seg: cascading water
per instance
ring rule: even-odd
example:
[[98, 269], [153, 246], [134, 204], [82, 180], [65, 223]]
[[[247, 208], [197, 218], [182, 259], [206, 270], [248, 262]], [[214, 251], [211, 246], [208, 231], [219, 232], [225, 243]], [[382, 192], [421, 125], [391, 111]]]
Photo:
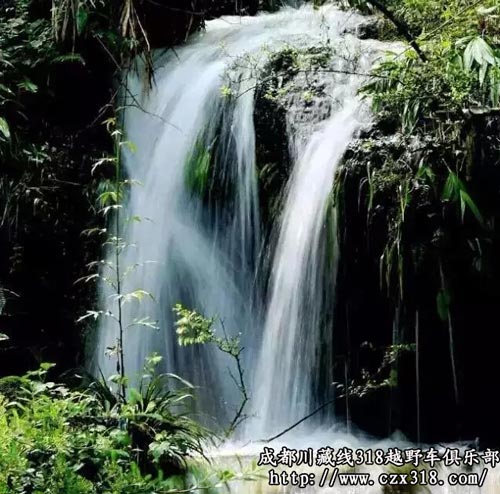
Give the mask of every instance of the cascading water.
[[273, 265], [270, 299], [265, 322], [263, 343], [257, 369], [254, 389], [256, 410], [260, 411], [258, 437], [265, 437], [302, 418], [311, 412], [314, 401], [313, 391], [321, 373], [319, 356], [322, 336], [323, 295], [322, 284], [324, 264], [319, 247], [324, 229], [327, 203], [329, 199], [336, 168], [359, 123], [356, 117], [358, 105], [349, 98], [344, 108], [332, 117], [324, 127], [313, 135], [295, 166], [285, 206], [280, 235]]
[[[201, 388], [201, 409], [224, 422], [240, 398], [227, 369], [232, 364], [218, 351], [207, 347], [178, 348], [170, 310], [177, 301], [208, 316], [218, 315], [230, 332], [241, 332], [245, 351], [247, 375], [253, 373], [251, 392], [254, 418], [247, 426], [248, 435], [270, 433], [309, 412], [318, 396], [317, 376], [320, 362], [329, 355], [320, 355], [321, 338], [328, 338], [328, 322], [323, 315], [324, 299], [334, 300], [324, 284], [325, 254], [325, 218], [336, 167], [348, 144], [363, 120], [356, 93], [361, 78], [348, 72], [366, 72], [379, 45], [373, 41], [361, 41], [348, 33], [363, 19], [352, 12], [343, 12], [330, 5], [316, 11], [310, 6], [249, 18], [226, 18], [208, 23], [207, 32], [193, 38], [187, 45], [158, 59], [153, 87], [139, 73], [131, 72], [127, 78], [126, 137], [138, 150], [125, 156], [127, 175], [142, 185], [132, 186], [125, 216], [135, 219], [124, 230], [127, 246], [119, 262], [128, 272], [121, 291], [125, 293], [140, 289], [154, 294], [155, 302], [125, 305], [124, 319], [130, 324], [147, 316], [159, 322], [159, 331], [138, 327], [126, 328], [124, 348], [127, 374], [139, 374], [146, 356], [155, 351], [164, 356], [164, 368], [186, 378]], [[272, 52], [288, 44], [308, 47], [315, 43], [327, 43], [335, 53], [334, 70], [325, 70], [325, 96], [312, 104], [307, 118], [292, 99], [287, 118], [294, 168], [287, 190], [277, 241], [264, 245], [260, 235], [259, 202], [255, 161], [254, 98], [257, 73]], [[102, 321], [93, 366], [110, 375], [115, 364], [104, 353], [116, 343], [117, 325], [110, 317]], [[265, 249], [273, 260], [268, 294], [261, 288], [258, 257]], [[102, 288], [102, 306], [114, 310], [109, 291]], [[230, 80], [231, 98], [223, 97], [221, 90]]]
[[[220, 352], [209, 347], [178, 348], [171, 309], [178, 301], [208, 316], [218, 315], [231, 333], [241, 332], [251, 402], [246, 413], [253, 415], [245, 424], [245, 442], [274, 435], [308, 414], [318, 405], [331, 399], [332, 314], [336, 262], [331, 192], [337, 167], [351, 139], [369, 118], [355, 92], [383, 44], [349, 35], [364, 18], [328, 5], [316, 11], [309, 6], [251, 18], [230, 17], [207, 23], [207, 31], [174, 52], [157, 59], [153, 87], [139, 69], [127, 75], [125, 125], [126, 137], [138, 150], [124, 155], [128, 177], [142, 184], [132, 186], [126, 207], [122, 234], [127, 246], [119, 258], [123, 279], [122, 294], [140, 289], [152, 293], [156, 300], [124, 305], [126, 372], [130, 377], [140, 373], [146, 356], [156, 351], [164, 357], [163, 370], [175, 372], [200, 387], [199, 408], [222, 424], [230, 418], [241, 397], [227, 370], [233, 364]], [[286, 102], [286, 123], [292, 168], [283, 196], [281, 214], [275, 219], [270, 240], [260, 233], [259, 201], [254, 120], [256, 82], [271, 53], [288, 46], [311, 47], [319, 43], [332, 50], [332, 60], [322, 75], [320, 96], [316, 95], [305, 108], [300, 90], [282, 95]], [[105, 355], [116, 343], [118, 327], [111, 317], [102, 318], [91, 367], [113, 375], [116, 362]], [[325, 426], [320, 435], [304, 434], [285, 438], [295, 448], [337, 446], [365, 447], [373, 443], [336, 433], [325, 438]], [[483, 488], [433, 486], [432, 494], [498, 492], [498, 468]], [[101, 286], [102, 311], [116, 312], [116, 298], [106, 286]], [[297, 488], [289, 485], [275, 489], [255, 483], [250, 492], [297, 492]], [[384, 487], [343, 487], [342, 492], [353, 494], [386, 492]], [[160, 330], [149, 329], [132, 323], [157, 319]], [[260, 451], [261, 444], [255, 443], [239, 452], [252, 457]], [[296, 67], [295, 79], [309, 85], [308, 73]], [[235, 445], [226, 445], [227, 449], [219, 451], [224, 466]], [[338, 492], [337, 488], [308, 487], [303, 492]], [[236, 493], [249, 494], [248, 484], [236, 485]], [[374, 476], [383, 471], [382, 465], [367, 468]]]

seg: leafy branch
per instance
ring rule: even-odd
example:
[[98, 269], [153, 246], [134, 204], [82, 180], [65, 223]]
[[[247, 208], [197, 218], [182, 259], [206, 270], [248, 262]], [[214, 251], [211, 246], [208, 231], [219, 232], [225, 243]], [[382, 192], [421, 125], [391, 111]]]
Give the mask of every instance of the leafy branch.
[[207, 318], [192, 310], [187, 309], [180, 304], [176, 304], [173, 310], [177, 318], [175, 325], [179, 344], [185, 346], [211, 343], [216, 345], [219, 350], [233, 358], [235, 361], [238, 375], [236, 378], [230, 370], [229, 372], [231, 377], [242, 396], [241, 402], [226, 432], [227, 436], [233, 434], [236, 429], [247, 417], [244, 413], [245, 408], [249, 400], [249, 396], [244, 377], [245, 373], [242, 364], [241, 356], [244, 348], [240, 346], [240, 339], [237, 337], [229, 337], [226, 332], [223, 322], [221, 320], [221, 325], [224, 333], [224, 337], [218, 336], [213, 328], [217, 318]]

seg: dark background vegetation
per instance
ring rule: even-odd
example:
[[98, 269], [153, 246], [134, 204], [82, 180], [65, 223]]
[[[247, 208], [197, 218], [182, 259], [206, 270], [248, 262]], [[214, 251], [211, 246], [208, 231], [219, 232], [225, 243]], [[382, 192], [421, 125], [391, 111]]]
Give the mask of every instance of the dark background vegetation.
[[[74, 283], [87, 273], [86, 264], [99, 258], [99, 241], [81, 234], [84, 230], [98, 226], [100, 221], [95, 207], [97, 186], [101, 177], [91, 175], [92, 164], [112, 149], [112, 143], [102, 122], [113, 113], [112, 106], [116, 96], [118, 70], [135, 53], [144, 49], [144, 39], [134, 38], [130, 32], [123, 32], [120, 23], [120, 2], [105, 2], [98, 13], [89, 6], [77, 19], [77, 27], [71, 17], [55, 38], [51, 15], [52, 1], [38, 0], [7, 1], [0, 3], [0, 115], [9, 122], [11, 139], [0, 141], [0, 194], [1, 204], [0, 227], [0, 285], [8, 302], [0, 318], [0, 331], [11, 336], [0, 358], [0, 374], [22, 373], [45, 361], [57, 362], [62, 370], [76, 367], [83, 362], [83, 327], [74, 322], [93, 304], [94, 286]], [[148, 43], [152, 46], [168, 48], [185, 40], [189, 33], [201, 28], [205, 20], [221, 14], [255, 12], [252, 2], [193, 0], [187, 8], [185, 0], [169, 0], [157, 2], [136, 1], [137, 15], [148, 34]]]

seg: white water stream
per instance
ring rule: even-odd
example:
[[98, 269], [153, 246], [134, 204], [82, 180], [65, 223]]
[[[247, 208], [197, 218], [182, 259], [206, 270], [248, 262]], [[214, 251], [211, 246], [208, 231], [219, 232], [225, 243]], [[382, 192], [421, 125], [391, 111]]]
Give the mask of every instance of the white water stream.
[[[123, 228], [128, 245], [119, 260], [125, 277], [121, 293], [144, 289], [156, 298], [125, 305], [124, 318], [128, 325], [147, 317], [158, 322], [159, 330], [130, 326], [125, 332], [126, 371], [129, 375], [140, 374], [146, 356], [155, 351], [164, 357], [163, 370], [174, 372], [199, 386], [199, 407], [207, 422], [228, 423], [241, 397], [228, 371], [234, 364], [215, 348], [205, 347], [179, 348], [173, 325], [172, 308], [177, 301], [208, 316], [218, 316], [230, 334], [241, 333], [250, 401], [247, 412], [252, 416], [244, 425], [242, 443], [276, 434], [331, 397], [331, 375], [324, 370], [331, 368], [335, 262], [326, 262], [331, 223], [331, 193], [337, 166], [354, 135], [369, 119], [356, 93], [362, 78], [342, 72], [366, 73], [383, 44], [373, 41], [361, 41], [350, 34], [363, 18], [328, 5], [316, 10], [309, 6], [250, 18], [228, 17], [207, 23], [207, 30], [157, 60], [154, 85], [150, 88], [140, 70], [129, 74], [125, 127], [128, 139], [138, 149], [125, 155], [127, 175], [142, 184], [133, 186], [123, 217], [135, 218]], [[323, 95], [305, 105], [301, 93], [288, 95], [287, 128], [293, 168], [283, 196], [281, 216], [274, 221], [272, 240], [261, 238], [254, 116], [256, 75], [271, 54], [287, 46], [309, 47], [316, 45], [332, 47], [332, 67], [322, 75]], [[330, 432], [324, 415], [318, 416], [296, 431], [298, 447], [346, 445], [357, 447], [357, 440]], [[118, 327], [111, 317], [102, 319], [91, 366], [107, 375], [115, 373], [116, 362], [104, 353], [116, 344]], [[193, 177], [192, 162], [209, 157], [217, 181], [211, 189], [209, 205], [195, 189], [207, 178]], [[493, 492], [499, 476], [491, 476], [483, 489], [440, 487], [430, 489], [433, 494]], [[294, 487], [271, 488], [264, 482], [237, 486], [239, 493], [300, 492]], [[245, 448], [231, 447], [219, 454], [253, 456], [261, 449], [255, 444]], [[110, 291], [102, 286], [101, 297], [103, 310], [117, 311]], [[380, 487], [341, 489], [348, 494], [389, 492]], [[224, 97], [221, 90], [230, 76], [232, 97]], [[262, 257], [272, 260], [269, 273], [261, 273]]]
[[[233, 364], [214, 348], [178, 348], [171, 309], [178, 301], [208, 316], [217, 315], [231, 334], [241, 333], [255, 418], [246, 429], [249, 434], [268, 433], [307, 412], [314, 405], [321, 336], [329, 324], [321, 318], [325, 296], [322, 280], [324, 223], [336, 166], [361, 121], [356, 93], [361, 77], [330, 73], [325, 74], [325, 96], [309, 104], [307, 119], [299, 103], [292, 100], [288, 114], [290, 148], [295, 165], [286, 193], [282, 218], [276, 220], [277, 241], [264, 246], [260, 234], [259, 202], [255, 162], [254, 100], [257, 74], [271, 53], [290, 45], [302, 47], [330, 44], [336, 69], [366, 72], [380, 43], [359, 40], [345, 31], [352, 31], [362, 18], [329, 5], [316, 12], [311, 6], [250, 18], [229, 17], [208, 23], [206, 32], [194, 37], [187, 45], [159, 58], [152, 89], [142, 76], [132, 72], [128, 77], [128, 103], [133, 106], [126, 111], [125, 130], [136, 151], [125, 156], [128, 176], [142, 184], [132, 187], [125, 217], [137, 218], [124, 231], [128, 246], [120, 259], [123, 271], [128, 270], [121, 292], [126, 293], [141, 289], [153, 294], [156, 300], [125, 305], [124, 319], [130, 323], [149, 317], [159, 322], [160, 331], [134, 326], [125, 330], [126, 369], [129, 374], [138, 374], [147, 355], [155, 351], [164, 356], [165, 368], [200, 386], [201, 410], [221, 421], [227, 420], [241, 397], [226, 368]], [[200, 153], [209, 153], [219, 181], [212, 190], [223, 196], [206, 205], [188, 184], [189, 164]], [[103, 319], [94, 362], [107, 374], [113, 373], [115, 363], [105, 355], [105, 349], [116, 345], [117, 324], [110, 318]], [[274, 259], [269, 294], [260, 289], [257, 256], [263, 253]], [[232, 97], [223, 97], [221, 90], [230, 76]], [[107, 289], [102, 291], [103, 304], [115, 312]], [[329, 109], [325, 122], [325, 100]]]

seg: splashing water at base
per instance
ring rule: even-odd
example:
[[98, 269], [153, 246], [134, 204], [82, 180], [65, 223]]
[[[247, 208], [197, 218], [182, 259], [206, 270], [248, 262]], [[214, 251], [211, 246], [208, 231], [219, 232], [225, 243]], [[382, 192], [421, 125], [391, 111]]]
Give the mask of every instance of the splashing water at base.
[[[500, 483], [500, 465], [493, 468], [483, 464], [468, 468], [458, 466], [448, 467], [438, 463], [433, 468], [421, 462], [418, 468], [410, 464], [400, 467], [389, 465], [359, 464], [352, 468], [348, 466], [339, 466], [336, 474], [335, 467], [327, 465], [299, 465], [294, 467], [274, 466], [262, 466], [255, 471], [255, 465], [265, 448], [272, 448], [277, 455], [283, 447], [290, 450], [303, 451], [312, 448], [314, 459], [321, 448], [330, 447], [336, 451], [343, 447], [352, 451], [354, 459], [358, 456], [376, 458], [376, 451], [388, 452], [391, 448], [428, 450], [429, 446], [412, 444], [395, 434], [391, 439], [375, 440], [366, 436], [359, 432], [354, 436], [336, 429], [312, 428], [302, 434], [295, 432], [285, 438], [268, 443], [226, 444], [224, 448], [215, 451], [210, 456], [215, 468], [230, 470], [237, 472], [249, 472], [262, 478], [230, 482], [230, 492], [224, 488], [219, 489], [221, 493], [229, 492], [236, 494], [419, 494], [497, 494]], [[390, 474], [411, 474], [412, 471], [418, 471], [421, 478], [432, 479], [442, 485], [382, 485], [380, 481], [391, 483]], [[365, 479], [366, 485], [357, 485], [349, 484], [349, 480], [338, 478], [345, 474], [358, 474]], [[288, 485], [270, 485], [270, 480], [277, 482], [277, 476], [270, 473], [271, 469], [276, 474], [287, 473]], [[315, 482], [304, 487], [292, 485], [290, 474], [294, 471], [302, 482]], [[456, 444], [436, 446], [441, 455], [446, 448], [460, 448], [462, 456], [467, 446]], [[455, 483], [460, 477], [462, 482], [477, 483], [483, 481], [483, 485], [452, 485], [449, 480], [451, 475]], [[393, 477], [392, 481], [401, 479]]]

